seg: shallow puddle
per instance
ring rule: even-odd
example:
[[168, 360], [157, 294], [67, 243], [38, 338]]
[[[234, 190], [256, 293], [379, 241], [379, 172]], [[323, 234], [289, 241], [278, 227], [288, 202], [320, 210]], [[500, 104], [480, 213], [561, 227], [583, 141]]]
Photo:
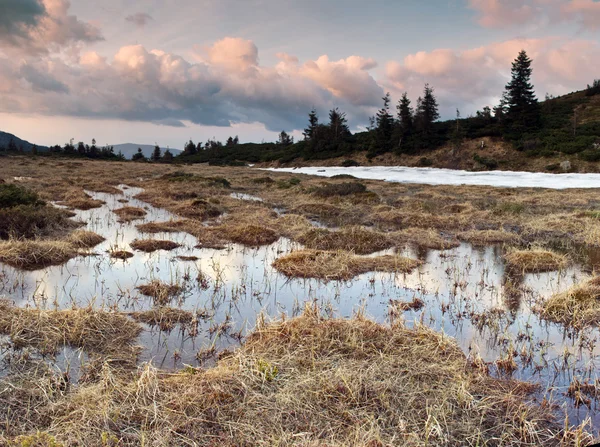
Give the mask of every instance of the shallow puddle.
[[[466, 354], [474, 359], [477, 355], [491, 363], [510, 354], [518, 366], [511, 376], [540, 384], [539, 400], [546, 396], [562, 406], [557, 411], [563, 415], [567, 410], [570, 423], [580, 422], [590, 415], [596, 427], [600, 421], [595, 403], [577, 408], [564, 394], [573, 378], [595, 380], [599, 350], [596, 346], [599, 331], [591, 330], [572, 336], [562, 326], [541, 321], [531, 309], [544, 298], [568, 288], [586, 276], [578, 266], [565, 271], [525, 276], [520, 287], [524, 293], [510, 299], [503, 286], [505, 275], [500, 249], [492, 247], [480, 249], [467, 244], [445, 251], [426, 251], [408, 248], [404, 255], [424, 260], [424, 264], [411, 274], [367, 273], [347, 282], [288, 279], [270, 267], [276, 258], [300, 246], [286, 239], [258, 249], [252, 249], [233, 244], [222, 250], [194, 248], [198, 240], [184, 233], [143, 235], [136, 228], [137, 224], [178, 219], [175, 215], [135, 199], [141, 188], [123, 188], [123, 195], [88, 192], [92, 197], [107, 202], [101, 208], [76, 212], [76, 219], [86, 222], [86, 228], [108, 239], [93, 249], [95, 255], [75, 258], [64, 265], [31, 272], [20, 271], [0, 264], [0, 293], [22, 305], [68, 308], [74, 305], [117, 308], [127, 312], [152, 309], [152, 299], [141, 294], [136, 288], [155, 279], [183, 286], [183, 293], [172, 301], [172, 306], [200, 312], [202, 316], [197, 336], [193, 337], [176, 328], [169, 333], [147, 327], [139, 339], [144, 348], [141, 360], [167, 369], [197, 364], [196, 354], [202, 349], [235, 347], [239, 342], [239, 337], [254, 327], [258, 315], [262, 313], [269, 319], [285, 314], [290, 317], [301, 312], [306, 301], [316, 301], [326, 313], [346, 317], [360, 311], [380, 322], [401, 318], [409, 325], [425, 324], [456, 338]], [[174, 240], [182, 246], [174, 250], [145, 253], [133, 250], [128, 246], [134, 239], [150, 238]], [[122, 224], [112, 211], [123, 206], [140, 207], [147, 211], [145, 218]], [[391, 313], [390, 300], [412, 301], [416, 297], [424, 302], [423, 308], [417, 311]], [[65, 347], [54, 362], [77, 369], [83, 354]], [[112, 248], [131, 251], [135, 255], [126, 261], [110, 259], [107, 252]], [[492, 363], [489, 370], [495, 375], [509, 374], [499, 370]], [[178, 256], [196, 256], [198, 260], [181, 261]]]

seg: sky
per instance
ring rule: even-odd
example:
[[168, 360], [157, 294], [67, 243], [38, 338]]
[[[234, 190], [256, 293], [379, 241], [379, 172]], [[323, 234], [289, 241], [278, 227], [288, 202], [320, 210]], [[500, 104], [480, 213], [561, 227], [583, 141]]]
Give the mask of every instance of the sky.
[[484, 107], [496, 105], [510, 76], [511, 62], [523, 48], [533, 60], [533, 81], [539, 99], [582, 89], [600, 75], [600, 0], [175, 0], [0, 0], [0, 129], [40, 145], [63, 144], [71, 139], [88, 142], [94, 137], [100, 144], [139, 143], [182, 148], [187, 140], [202, 141], [238, 135], [241, 142], [275, 141], [281, 129], [301, 139], [309, 111], [314, 107], [324, 122], [329, 110], [336, 107], [347, 114], [352, 130], [363, 130], [382, 103], [382, 97], [389, 91], [395, 104], [405, 91], [414, 104], [428, 82], [434, 89], [443, 118], [471, 115]]

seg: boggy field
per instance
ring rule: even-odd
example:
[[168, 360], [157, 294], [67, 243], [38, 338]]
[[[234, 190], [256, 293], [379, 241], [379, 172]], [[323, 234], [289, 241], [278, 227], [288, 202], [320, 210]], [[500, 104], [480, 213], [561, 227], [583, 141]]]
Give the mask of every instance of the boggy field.
[[346, 176], [328, 179], [244, 168], [87, 161], [4, 156], [0, 173], [0, 361], [0, 444], [17, 446], [216, 445], [388, 446], [397, 445], [589, 445], [600, 427], [597, 363], [600, 313], [600, 281], [593, 275], [600, 255], [600, 201], [597, 190], [549, 190], [409, 185], [359, 180]]

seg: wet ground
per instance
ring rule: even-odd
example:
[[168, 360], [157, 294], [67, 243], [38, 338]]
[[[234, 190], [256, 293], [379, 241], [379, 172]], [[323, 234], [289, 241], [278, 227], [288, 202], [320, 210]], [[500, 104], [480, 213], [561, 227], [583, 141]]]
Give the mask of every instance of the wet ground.
[[[197, 336], [175, 329], [169, 333], [147, 327], [139, 341], [144, 348], [141, 361], [151, 361], [161, 368], [177, 368], [186, 364], [198, 365], [196, 355], [200, 350], [234, 348], [242, 335], [254, 327], [258, 315], [263, 314], [268, 319], [299, 314], [306, 301], [317, 301], [325, 312], [344, 318], [360, 311], [380, 322], [401, 318], [409, 325], [424, 324], [455, 338], [471, 360], [481, 356], [490, 366], [491, 373], [532, 381], [540, 385], [537, 399], [547, 398], [559, 405], [556, 411], [563, 415], [568, 411], [570, 424], [592, 417], [595, 427], [600, 427], [600, 417], [595, 401], [577, 408], [565, 392], [573, 379], [596, 381], [599, 350], [597, 344], [599, 332], [595, 329], [572, 335], [561, 326], [540, 320], [533, 310], [537, 303], [553, 294], [564, 290], [587, 277], [580, 265], [561, 272], [526, 275], [518, 285], [521, 292], [515, 295], [504, 287], [506, 277], [500, 249], [496, 247], [476, 248], [467, 244], [445, 251], [425, 251], [408, 247], [403, 254], [425, 262], [411, 274], [367, 273], [347, 282], [288, 279], [270, 267], [275, 258], [301, 246], [285, 239], [265, 247], [253, 249], [233, 244], [222, 250], [196, 248], [196, 238], [183, 233], [143, 235], [134, 227], [141, 223], [178, 219], [173, 214], [134, 199], [141, 189], [123, 187], [123, 195], [88, 192], [92, 197], [107, 202], [101, 208], [77, 212], [76, 218], [86, 223], [86, 228], [108, 239], [93, 249], [93, 255], [78, 257], [62, 265], [26, 273], [0, 264], [0, 294], [13, 300], [20, 306], [70, 307], [74, 305], [117, 308], [124, 311], [138, 311], [152, 308], [152, 299], [141, 294], [136, 288], [155, 279], [183, 286], [184, 292], [173, 300], [171, 306], [199, 312], [202, 317]], [[128, 245], [133, 239], [150, 238], [178, 241], [183, 247], [148, 254], [132, 250]], [[120, 223], [112, 211], [123, 206], [141, 207], [147, 211], [146, 217], [129, 223]], [[65, 348], [56, 361], [60, 366], [71, 365], [74, 372], [84, 355], [76, 350]], [[422, 309], [394, 313], [394, 301], [412, 301], [416, 297], [424, 302]], [[133, 251], [134, 257], [124, 261], [109, 258], [108, 251], [115, 248]], [[514, 372], [498, 368], [494, 361], [511, 357], [517, 364]], [[178, 256], [197, 256], [198, 261], [181, 261]], [[239, 200], [255, 200], [252, 196], [238, 195]]]

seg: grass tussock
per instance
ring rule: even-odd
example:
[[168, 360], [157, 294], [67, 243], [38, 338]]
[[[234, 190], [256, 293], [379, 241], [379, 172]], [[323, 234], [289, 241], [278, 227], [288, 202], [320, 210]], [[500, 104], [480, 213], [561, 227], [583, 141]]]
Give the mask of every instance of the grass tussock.
[[569, 326], [580, 328], [592, 325], [598, 325], [600, 322], [600, 277], [595, 277], [585, 282], [579, 284], [564, 292], [553, 295], [549, 299], [542, 303], [540, 310], [543, 318]]
[[16, 268], [27, 270], [35, 270], [55, 265], [60, 265], [77, 256], [78, 252], [70, 242], [62, 241], [22, 240], [11, 240], [0, 242], [0, 261]]
[[339, 196], [347, 196], [355, 194], [359, 194], [367, 192], [367, 188], [364, 184], [357, 182], [345, 182], [341, 183], [330, 183], [317, 187], [312, 190], [312, 194], [317, 197], [322, 198], [329, 198]]
[[171, 300], [182, 292], [182, 287], [176, 284], [168, 284], [158, 280], [154, 280], [147, 284], [136, 287], [142, 294], [153, 298], [155, 304], [162, 306], [168, 304]]
[[241, 348], [219, 360], [216, 366], [206, 370], [187, 368], [179, 373], [162, 373], [150, 367], [143, 368], [133, 377], [110, 376], [108, 370], [98, 383], [85, 384], [51, 405], [38, 407], [40, 423], [20, 435], [32, 436], [50, 430], [57, 443], [95, 447], [110, 445], [149, 445], [248, 446], [252, 445], [358, 447], [405, 445], [438, 445], [453, 446], [498, 445], [518, 445], [522, 447], [587, 445], [591, 438], [580, 434], [577, 440], [556, 423], [551, 409], [527, 403], [533, 387], [523, 382], [493, 378], [470, 366], [457, 344], [450, 338], [422, 326], [410, 329], [399, 324], [389, 327], [358, 317], [348, 320], [320, 318], [315, 309], [309, 309], [299, 318], [258, 327], [246, 340]]
[[508, 269], [515, 272], [532, 273], [555, 271], [565, 268], [568, 264], [568, 260], [566, 256], [548, 250], [536, 249], [530, 250], [515, 250], [506, 254], [504, 258]]
[[133, 347], [133, 343], [141, 331], [140, 326], [121, 314], [94, 309], [90, 307], [76, 309], [58, 310], [50, 310], [14, 307], [7, 300], [0, 300], [0, 333], [8, 335], [14, 347], [19, 348], [32, 347], [45, 354], [54, 354], [60, 346], [66, 345], [105, 355], [118, 355], [125, 352], [128, 347], [131, 354]]
[[438, 250], [445, 250], [457, 247], [461, 244], [454, 238], [444, 236], [438, 231], [430, 229], [416, 228], [407, 228], [407, 229], [394, 233], [393, 236], [398, 244], [410, 244], [429, 249]]
[[119, 217], [119, 222], [131, 222], [131, 221], [143, 218], [146, 214], [146, 212], [143, 208], [127, 206], [125, 207], [119, 208], [112, 211]]
[[336, 231], [320, 228], [311, 229], [300, 235], [296, 240], [307, 248], [319, 250], [344, 250], [353, 251], [358, 254], [368, 254], [394, 247], [394, 241], [387, 235], [383, 233], [366, 229], [361, 227], [353, 226]]
[[196, 316], [193, 312], [181, 309], [161, 306], [150, 310], [130, 313], [130, 315], [134, 320], [151, 326], [160, 328], [163, 331], [171, 331], [176, 325], [180, 325], [183, 328], [192, 328], [192, 326], [197, 325], [198, 320]]
[[99, 208], [105, 204], [103, 201], [94, 199], [89, 195], [82, 190], [72, 190], [66, 195], [65, 199], [59, 204], [66, 206], [70, 209], [85, 210], [83, 211], [92, 209]]
[[20, 239], [24, 238], [29, 239], [41, 237], [57, 236], [61, 236], [65, 233], [79, 226], [80, 224], [70, 219], [70, 212], [63, 209], [56, 208], [50, 205], [19, 205], [11, 208], [0, 208], [0, 239], [8, 239], [13, 238]]
[[477, 246], [481, 246], [503, 244], [511, 245], [520, 243], [520, 238], [517, 234], [500, 230], [469, 230], [471, 231], [462, 232], [457, 235], [459, 240], [465, 241]]
[[390, 255], [374, 257], [361, 257], [344, 251], [299, 250], [274, 260], [273, 267], [288, 277], [297, 278], [314, 278], [328, 280], [349, 280], [361, 274], [374, 271], [398, 273], [408, 273], [419, 265], [419, 261], [403, 257]]
[[255, 247], [272, 244], [278, 240], [279, 236], [276, 231], [268, 227], [254, 224], [238, 224], [229, 223], [211, 228], [206, 230], [207, 234], [211, 232], [218, 239], [224, 240], [235, 243], [248, 246]]
[[136, 227], [140, 232], [153, 234], [160, 233], [171, 233], [180, 232], [184, 231], [188, 224], [188, 222], [184, 220], [176, 220], [178, 221], [155, 222], [150, 222], [138, 225]]
[[116, 259], [125, 260], [130, 258], [134, 256], [134, 254], [128, 251], [124, 250], [110, 250], [108, 255], [112, 258]]
[[175, 242], [167, 240], [145, 239], [136, 240], [130, 243], [131, 247], [136, 250], [146, 252], [146, 253], [153, 252], [159, 250], [172, 250], [181, 246], [181, 245]]
[[91, 231], [83, 230], [78, 230], [69, 235], [68, 240], [72, 245], [78, 248], [92, 248], [106, 240], [105, 238]]

